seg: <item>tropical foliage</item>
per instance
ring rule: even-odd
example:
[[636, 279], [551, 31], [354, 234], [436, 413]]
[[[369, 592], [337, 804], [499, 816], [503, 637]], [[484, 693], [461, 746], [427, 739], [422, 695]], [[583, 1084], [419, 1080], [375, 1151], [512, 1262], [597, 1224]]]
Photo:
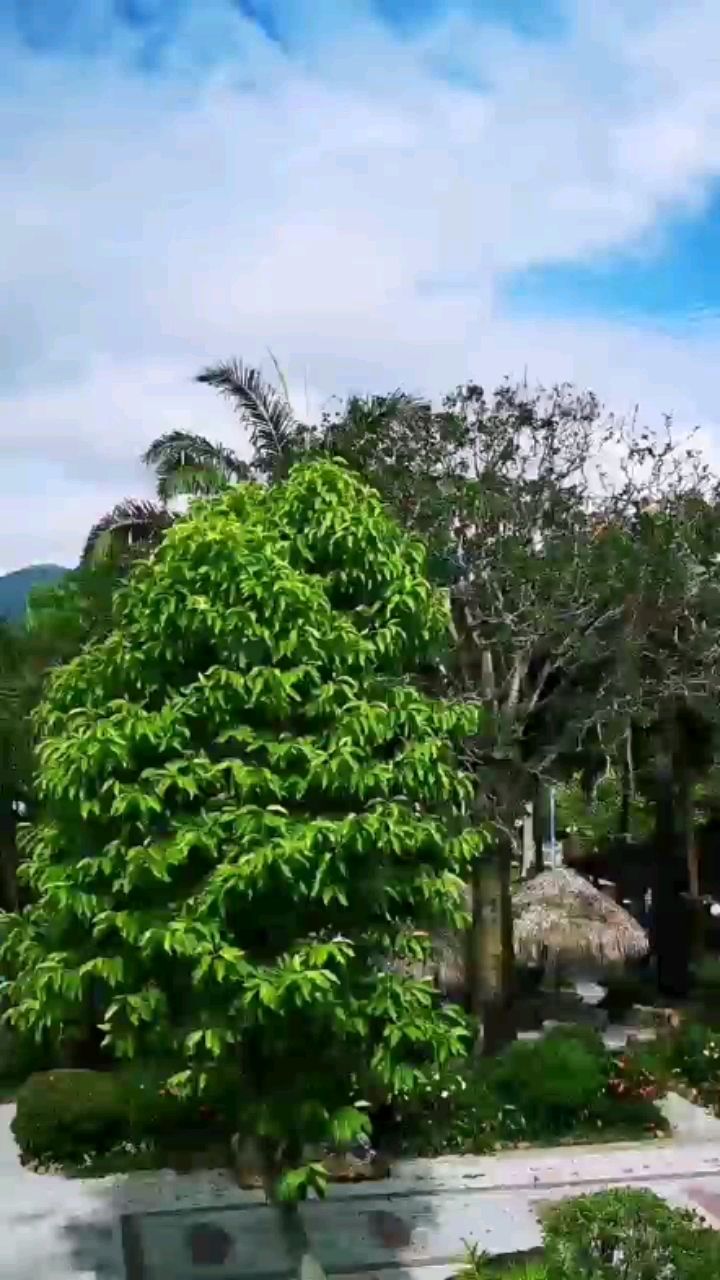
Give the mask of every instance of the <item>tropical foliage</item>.
[[[386, 515], [376, 494], [344, 468], [329, 462], [295, 468], [286, 483], [270, 489], [247, 484], [203, 505], [169, 531], [153, 558], [138, 565], [117, 598], [113, 629], [52, 675], [38, 715], [41, 820], [30, 833], [27, 875], [34, 905], [13, 923], [1, 957], [12, 973], [12, 1020], [21, 1030], [89, 1033], [99, 1025], [111, 1056], [174, 1056], [174, 1089], [201, 1090], [228, 1061], [238, 1069], [238, 1127], [259, 1137], [271, 1172], [300, 1163], [307, 1141], [350, 1141], [368, 1127], [364, 1101], [409, 1095], [468, 1043], [464, 1016], [440, 1005], [430, 984], [398, 975], [390, 958], [426, 959], [432, 927], [464, 921], [463, 883], [486, 842], [482, 830], [468, 825], [475, 783], [457, 767], [456, 749], [481, 727], [478, 708], [433, 699], [414, 687], [413, 674], [441, 662], [448, 645], [448, 602], [424, 577], [425, 552]], [[285, 1175], [284, 1192], [299, 1192], [322, 1177], [318, 1166]]]

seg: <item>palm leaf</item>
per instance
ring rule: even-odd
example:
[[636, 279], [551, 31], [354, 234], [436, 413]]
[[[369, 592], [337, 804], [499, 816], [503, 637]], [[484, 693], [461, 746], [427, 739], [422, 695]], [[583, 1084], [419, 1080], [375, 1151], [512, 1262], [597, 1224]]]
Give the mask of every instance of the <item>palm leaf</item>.
[[267, 350], [274, 367], [284, 395], [288, 405], [290, 402], [290, 396], [289, 389], [286, 377], [276, 357], [269, 347]]
[[264, 381], [259, 371], [244, 365], [241, 361], [228, 361], [205, 369], [196, 377], [198, 382], [211, 386], [230, 399], [241, 418], [248, 425], [251, 443], [256, 453], [256, 465], [261, 472], [273, 474], [289, 454], [295, 441], [297, 425], [293, 412], [286, 398]]
[[156, 545], [175, 519], [166, 508], [148, 500], [126, 499], [118, 504], [92, 527], [86, 540], [81, 559], [83, 565], [98, 563], [116, 556], [126, 555], [134, 550], [149, 549]]
[[153, 441], [141, 460], [156, 470], [158, 496], [164, 502], [181, 495], [201, 496], [220, 492], [229, 485], [249, 478], [249, 466], [232, 450], [220, 443], [214, 443], [202, 436], [180, 431], [165, 433]]

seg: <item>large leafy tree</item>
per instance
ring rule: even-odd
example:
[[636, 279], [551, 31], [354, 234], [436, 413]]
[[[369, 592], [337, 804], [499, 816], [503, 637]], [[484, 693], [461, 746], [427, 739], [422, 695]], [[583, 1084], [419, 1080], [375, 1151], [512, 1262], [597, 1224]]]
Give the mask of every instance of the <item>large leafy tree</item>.
[[[489, 395], [477, 384], [467, 384], [445, 399], [441, 411], [401, 394], [350, 401], [324, 422], [313, 443], [339, 453], [372, 481], [399, 519], [429, 542], [433, 572], [450, 586], [456, 643], [446, 673], [452, 688], [488, 711], [485, 733], [467, 746], [480, 779], [478, 819], [492, 821], [497, 837], [494, 856], [484, 859], [475, 872], [472, 986], [476, 1008], [484, 1013], [491, 1043], [504, 1034], [502, 1010], [510, 995], [512, 974], [510, 870], [518, 823], [528, 799], [538, 803], [548, 782], [603, 768], [608, 754], [628, 759], [633, 717], [659, 702], [658, 662], [648, 669], [647, 606], [663, 601], [663, 630], [669, 638], [678, 619], [678, 588], [662, 587], [663, 575], [683, 583], [691, 561], [667, 541], [647, 540], [655, 509], [676, 509], [698, 486], [698, 471], [693, 452], [677, 448], [670, 436], [628, 426], [606, 415], [595, 396], [566, 385], [546, 391], [506, 382]], [[697, 675], [701, 644], [705, 673], [713, 644], [698, 625], [693, 658], [684, 653]], [[666, 670], [662, 696], [671, 690]], [[614, 469], [604, 474], [603, 459]]]
[[52, 1031], [76, 1019], [94, 1019], [113, 1055], [168, 1054], [179, 1063], [174, 1087], [199, 1087], [220, 1064], [236, 1066], [240, 1128], [261, 1138], [270, 1179], [285, 1167], [284, 1191], [303, 1186], [298, 1172], [304, 1141], [350, 1139], [367, 1125], [362, 1099], [409, 1094], [464, 1043], [464, 1017], [442, 1006], [430, 984], [398, 973], [397, 959], [427, 957], [427, 930], [462, 919], [463, 884], [485, 841], [482, 831], [467, 825], [475, 782], [457, 766], [455, 748], [479, 728], [477, 708], [428, 697], [414, 681], [437, 666], [448, 645], [448, 599], [425, 578], [425, 551], [386, 514], [377, 495], [347, 470], [328, 461], [298, 467], [277, 487], [242, 485], [215, 503], [201, 503], [169, 532], [153, 559], [137, 566], [117, 602], [114, 629], [53, 676], [39, 715], [41, 821], [31, 833], [29, 877], [37, 901], [12, 927], [2, 960], [13, 969], [13, 1018], [22, 1028]]
[[623, 692], [646, 758], [640, 781], [655, 807], [656, 877], [654, 887], [655, 915], [654, 937], [660, 989], [671, 995], [686, 993], [694, 917], [700, 921], [699, 876], [694, 837], [695, 802], [699, 784], [711, 768], [717, 751], [717, 690], [720, 677], [720, 584], [717, 569], [720, 552], [720, 516], [715, 479], [697, 457], [693, 470], [661, 493], [653, 504], [614, 530], [613, 536], [626, 555], [632, 585], [626, 600], [624, 641], [619, 664]]
[[588, 505], [587, 463], [614, 431], [594, 397], [563, 386], [547, 393], [505, 383], [489, 396], [475, 383], [462, 387], [446, 399], [440, 411], [399, 392], [387, 397], [355, 398], [324, 421], [314, 440], [315, 447], [340, 454], [377, 487], [389, 508], [429, 545], [431, 569], [437, 581], [450, 585], [455, 641], [445, 673], [446, 685], [487, 712], [485, 732], [466, 745], [479, 779], [477, 821], [491, 820], [496, 834], [495, 853], [478, 868], [474, 886], [473, 1001], [485, 1020], [487, 1042], [492, 1046], [501, 1036], [512, 976], [510, 866], [521, 812], [562, 759], [592, 727], [595, 702], [604, 677], [599, 656], [607, 650], [614, 613], [605, 590], [597, 592], [607, 573]]

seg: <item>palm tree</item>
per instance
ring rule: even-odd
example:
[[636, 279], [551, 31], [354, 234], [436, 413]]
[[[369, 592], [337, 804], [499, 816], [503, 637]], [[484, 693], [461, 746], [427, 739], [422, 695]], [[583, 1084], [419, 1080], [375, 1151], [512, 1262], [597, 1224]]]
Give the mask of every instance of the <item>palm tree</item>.
[[292, 410], [287, 382], [278, 362], [270, 351], [281, 389], [265, 382], [259, 370], [234, 359], [204, 368], [194, 380], [213, 388], [229, 400], [248, 433], [252, 454], [248, 463], [226, 446], [194, 433], [175, 430], [155, 438], [143, 456], [143, 463], [155, 470], [157, 501], [125, 499], [93, 526], [86, 541], [81, 563], [94, 563], [116, 557], [120, 567], [153, 549], [179, 515], [167, 505], [181, 497], [207, 497], [222, 492], [230, 486], [251, 480], [273, 484], [283, 479], [294, 461], [313, 452], [345, 456], [400, 507], [412, 505], [405, 443], [425, 433], [431, 448], [433, 416], [430, 404], [399, 390], [386, 395], [352, 396], [332, 415], [326, 414], [316, 429], [301, 423]]
[[137, 555], [145, 553], [158, 544], [163, 534], [174, 521], [174, 515], [164, 504], [148, 500], [126, 499], [118, 503], [92, 526], [87, 536], [81, 556], [81, 566], [87, 566], [117, 560], [119, 567], [131, 561]]
[[181, 497], [213, 496], [230, 486], [253, 479], [272, 482], [286, 474], [292, 458], [300, 455], [308, 437], [306, 430], [297, 422], [290, 405], [287, 383], [276, 360], [272, 357], [283, 390], [279, 391], [266, 382], [259, 371], [235, 359], [205, 368], [194, 380], [212, 387], [230, 399], [248, 433], [253, 452], [252, 464], [245, 461], [225, 445], [194, 433], [173, 430], [155, 439], [142, 457], [144, 464], [155, 469], [157, 501], [129, 499], [120, 502], [91, 528], [81, 558], [84, 565], [116, 557], [120, 567], [153, 549], [178, 516], [167, 504]]

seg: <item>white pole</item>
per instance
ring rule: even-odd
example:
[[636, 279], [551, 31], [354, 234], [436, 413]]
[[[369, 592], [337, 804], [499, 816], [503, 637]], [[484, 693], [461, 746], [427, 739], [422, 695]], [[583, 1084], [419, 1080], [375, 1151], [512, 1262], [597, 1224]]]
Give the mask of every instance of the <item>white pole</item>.
[[555, 798], [555, 788], [551, 786], [550, 793], [550, 834], [551, 856], [551, 867], [555, 870], [557, 863], [556, 838], [556, 821]]

